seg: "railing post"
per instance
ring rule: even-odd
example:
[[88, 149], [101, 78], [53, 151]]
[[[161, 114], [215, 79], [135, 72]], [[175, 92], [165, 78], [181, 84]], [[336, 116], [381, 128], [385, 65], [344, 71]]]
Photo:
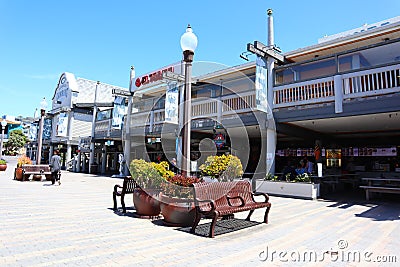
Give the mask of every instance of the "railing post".
[[342, 79], [341, 75], [335, 75], [334, 78], [334, 84], [335, 102], [335, 113], [339, 113], [343, 112], [343, 90]]

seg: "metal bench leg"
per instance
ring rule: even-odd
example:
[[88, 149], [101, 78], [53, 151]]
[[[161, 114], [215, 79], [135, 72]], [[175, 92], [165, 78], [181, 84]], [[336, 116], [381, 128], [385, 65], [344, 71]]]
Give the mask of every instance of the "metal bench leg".
[[113, 205], [114, 203], [113, 208], [115, 210], [117, 210], [117, 204], [116, 193], [114, 190], [113, 195]]
[[194, 221], [193, 222], [192, 227], [190, 231], [191, 233], [195, 233], [195, 230], [199, 222], [200, 222], [201, 216], [198, 212], [196, 212]]
[[244, 220], [249, 221], [250, 221], [250, 218], [254, 211], [255, 210], [250, 210], [250, 211], [246, 219]]
[[126, 213], [126, 209], [124, 199], [125, 194], [121, 194], [121, 204], [123, 209], [123, 213]]
[[264, 223], [268, 224], [268, 218], [269, 212], [271, 207], [267, 207], [265, 212], [264, 219]]
[[366, 199], [368, 202], [370, 198], [369, 195], [369, 191], [370, 190], [366, 189]]
[[215, 227], [218, 217], [218, 216], [216, 213], [213, 217], [210, 227], [209, 237], [212, 238], [214, 237], [215, 231]]

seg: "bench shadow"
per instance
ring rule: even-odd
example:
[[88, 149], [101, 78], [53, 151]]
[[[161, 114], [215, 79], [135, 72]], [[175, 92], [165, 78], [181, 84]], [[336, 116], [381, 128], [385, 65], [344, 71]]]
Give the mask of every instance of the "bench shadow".
[[[217, 221], [214, 231], [215, 231], [214, 235], [216, 236], [225, 234], [238, 231], [247, 228], [262, 224], [262, 222], [251, 221], [247, 221], [243, 219], [231, 218], [233, 219], [229, 219], [221, 220]], [[192, 234], [199, 236], [206, 237], [210, 236], [209, 235], [210, 228], [211, 222], [200, 224], [196, 227], [195, 233], [190, 233], [191, 227], [183, 227], [175, 229], [175, 230]]]
[[116, 209], [118, 210], [114, 210], [113, 208], [106, 208], [109, 210], [113, 211], [115, 215], [126, 217], [130, 217], [137, 218], [136, 211], [134, 207], [126, 207], [126, 213], [123, 213], [123, 211], [121, 207], [120, 207]]

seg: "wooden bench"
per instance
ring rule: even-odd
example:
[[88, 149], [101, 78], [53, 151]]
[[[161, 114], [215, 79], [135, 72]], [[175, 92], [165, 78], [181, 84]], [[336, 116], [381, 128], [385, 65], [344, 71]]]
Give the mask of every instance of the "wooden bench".
[[366, 200], [369, 200], [370, 198], [370, 192], [390, 193], [400, 194], [400, 187], [392, 187], [374, 186], [361, 186], [359, 187], [365, 189], [366, 195]]
[[114, 210], [117, 210], [117, 201], [116, 197], [119, 196], [121, 197], [121, 204], [123, 209], [123, 213], [126, 213], [126, 208], [124, 200], [125, 195], [128, 194], [132, 194], [134, 193], [134, 189], [138, 187], [137, 182], [136, 184], [135, 180], [128, 176], [124, 178], [123, 185], [121, 186], [118, 184], [114, 186], [113, 197], [114, 206], [113, 207]]
[[[230, 217], [235, 213], [245, 211], [250, 211], [246, 219], [249, 221], [251, 216], [255, 209], [262, 208], [266, 208], [263, 222], [268, 223], [268, 215], [271, 205], [268, 201], [270, 197], [264, 193], [253, 193], [251, 185], [248, 181], [233, 181], [231, 182], [226, 182], [196, 183], [193, 185], [194, 189], [194, 199], [196, 210], [195, 220], [192, 225], [191, 232], [194, 233], [202, 216], [207, 217], [212, 219], [209, 233], [209, 237], [214, 237], [214, 229], [218, 218], [225, 217]], [[261, 195], [265, 198], [264, 202], [259, 202], [255, 201], [254, 197], [259, 195]]]
[[51, 176], [51, 171], [49, 165], [31, 165], [25, 164], [23, 165], [22, 166], [23, 180], [28, 180], [30, 175], [46, 175], [46, 178]]

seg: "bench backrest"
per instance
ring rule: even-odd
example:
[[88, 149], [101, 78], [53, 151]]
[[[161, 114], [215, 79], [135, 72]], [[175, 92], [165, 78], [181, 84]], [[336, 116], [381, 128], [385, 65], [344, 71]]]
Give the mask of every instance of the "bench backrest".
[[129, 193], [133, 193], [135, 188], [139, 187], [138, 186], [134, 179], [126, 177], [127, 178], [124, 178], [122, 193], [126, 193], [125, 194]]
[[36, 173], [45, 172], [50, 172], [50, 168], [49, 165], [31, 165], [26, 164], [22, 165], [22, 169], [23, 168], [25, 172], [38, 172]]
[[[197, 183], [193, 184], [194, 190], [194, 194], [196, 205], [203, 209], [203, 208], [208, 209], [209, 204], [199, 203], [198, 204], [197, 200], [214, 200], [216, 207], [221, 207], [230, 206], [226, 197], [228, 195], [232, 197], [241, 196], [246, 202], [251, 200], [252, 203], [251, 194], [252, 192], [251, 185], [248, 181], [244, 181], [240, 180], [241, 181], [219, 182], [210, 182]], [[229, 203], [232, 205], [240, 204], [240, 200], [233, 200]]]

